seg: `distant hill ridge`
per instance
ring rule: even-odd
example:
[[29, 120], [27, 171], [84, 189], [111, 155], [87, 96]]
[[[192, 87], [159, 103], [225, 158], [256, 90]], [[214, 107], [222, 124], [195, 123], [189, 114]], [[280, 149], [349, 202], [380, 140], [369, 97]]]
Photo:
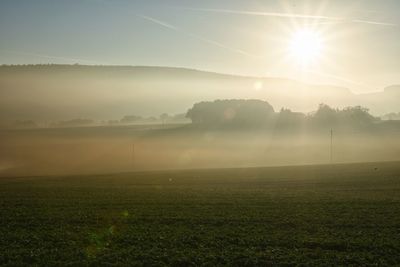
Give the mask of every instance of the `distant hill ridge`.
[[393, 92], [398, 92], [399, 85], [390, 86], [383, 92], [371, 94], [355, 95], [347, 88], [327, 85], [309, 84], [293, 80], [281, 78], [257, 77], [234, 75], [185, 68], [154, 66], [100, 66], [78, 65], [4, 65], [0, 66], [0, 120], [9, 119], [30, 119], [43, 120], [80, 118], [107, 119], [120, 118], [125, 115], [158, 115], [165, 112], [175, 114], [184, 112], [195, 103], [201, 101], [209, 101], [217, 99], [259, 99], [266, 100], [278, 109], [284, 107], [295, 111], [308, 112], [313, 110], [321, 103], [325, 103], [331, 106], [342, 108], [346, 106], [361, 105], [370, 109], [373, 114], [377, 115], [400, 111], [400, 101], [399, 97], [393, 97]]
[[[28, 64], [26, 65], [0, 65], [0, 73], [4, 71], [8, 72], [10, 71], [36, 72], [50, 71], [66, 73], [69, 72], [76, 72], [80, 73], [83, 71], [88, 71], [84, 74], [99, 72], [98, 73], [104, 72], [109, 73], [118, 73], [123, 74], [129, 72], [132, 74], [145, 74], [149, 75], [166, 74], [174, 76], [175, 75], [190, 75], [194, 77], [210, 77], [226, 79], [240, 79], [263, 80], [267, 79], [273, 81], [290, 82], [304, 84], [306, 83], [287, 78], [283, 78], [259, 76], [254, 76], [223, 73], [189, 68], [181, 67], [159, 66], [151, 66], [139, 65], [135, 66], [123, 65], [89, 65], [73, 64], [75, 65], [67, 64]], [[336, 87], [344, 90], [348, 90], [347, 88], [341, 87]], [[332, 85], [324, 85], [328, 87]]]

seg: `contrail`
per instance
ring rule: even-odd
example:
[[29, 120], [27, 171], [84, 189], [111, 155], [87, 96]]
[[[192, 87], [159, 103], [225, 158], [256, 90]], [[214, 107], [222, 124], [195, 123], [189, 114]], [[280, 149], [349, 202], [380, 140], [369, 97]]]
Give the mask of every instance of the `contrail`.
[[351, 20], [351, 22], [357, 23], [370, 24], [374, 25], [389, 26], [397, 27], [399, 25], [397, 24], [383, 22], [371, 21], [367, 20], [363, 20], [355, 19], [356, 20]]
[[367, 20], [355, 19], [350, 19], [343, 17], [326, 16], [316, 15], [309, 15], [292, 13], [276, 12], [267, 12], [245, 11], [236, 10], [222, 9], [216, 9], [196, 8], [178, 7], [181, 9], [197, 11], [201, 11], [217, 13], [236, 14], [240, 15], [263, 16], [271, 17], [290, 18], [312, 19], [321, 20], [329, 20], [333, 21], [337, 23], [344, 23], [348, 22], [368, 24], [374, 25], [387, 26], [398, 26], [398, 24]]
[[183, 30], [175, 26], [155, 18], [143, 15], [138, 14], [134, 14], [137, 16], [148, 21], [166, 28], [179, 32], [188, 36], [206, 43], [219, 47], [232, 52], [241, 54], [249, 57], [256, 58], [256, 56], [249, 53], [243, 50], [231, 47], [217, 41], [205, 38], [196, 34]]
[[[156, 18], [145, 15], [129, 12], [130, 13], [140, 18], [148, 21], [168, 29], [173, 30], [180, 33], [185, 35], [203, 42], [206, 43], [213, 45], [231, 52], [240, 54], [253, 58], [257, 58], [257, 56], [251, 54], [243, 50], [236, 48], [231, 47], [217, 41], [202, 37], [202, 36], [189, 32], [186, 31], [176, 26], [160, 20]], [[107, 1], [109, 0], [97, 0], [102, 3], [108, 5], [111, 3]]]
[[149, 21], [162, 26], [170, 29], [178, 31], [179, 29], [176, 27], [172, 25], [167, 23], [151, 17], [143, 15], [139, 15], [137, 14], [135, 15], [141, 18]]

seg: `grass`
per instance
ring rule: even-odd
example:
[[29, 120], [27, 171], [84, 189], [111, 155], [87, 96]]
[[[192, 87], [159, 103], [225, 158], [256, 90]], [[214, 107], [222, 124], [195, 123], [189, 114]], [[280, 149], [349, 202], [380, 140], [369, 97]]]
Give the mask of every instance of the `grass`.
[[129, 173], [86, 176], [0, 178], [0, 264], [7, 266], [29, 265], [52, 266], [99, 266], [103, 265], [122, 266], [161, 266], [165, 265], [182, 266], [198, 265], [281, 266], [338, 266], [391, 266], [400, 264], [400, 162], [261, 168], [201, 170]]

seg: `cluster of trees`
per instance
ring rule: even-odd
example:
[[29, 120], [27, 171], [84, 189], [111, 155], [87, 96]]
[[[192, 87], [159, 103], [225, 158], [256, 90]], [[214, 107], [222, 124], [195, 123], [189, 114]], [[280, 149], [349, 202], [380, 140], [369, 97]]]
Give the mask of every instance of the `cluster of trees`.
[[275, 113], [273, 107], [267, 102], [259, 100], [237, 100], [218, 100], [211, 102], [203, 102], [197, 103], [187, 112], [186, 117], [191, 119], [194, 124], [221, 125], [239, 125], [248, 126], [264, 124], [271, 120]]
[[380, 120], [368, 113], [368, 109], [358, 106], [341, 109], [334, 109], [325, 104], [321, 104], [316, 111], [309, 114], [294, 112], [288, 109], [282, 109], [276, 113], [273, 108], [268, 102], [259, 100], [217, 100], [212, 102], [203, 102], [197, 103], [187, 112], [186, 116], [192, 120], [192, 124], [215, 127], [225, 126], [236, 127], [271, 127], [285, 129], [297, 129], [300, 127], [317, 128], [334, 127], [345, 127], [358, 128], [367, 127]]

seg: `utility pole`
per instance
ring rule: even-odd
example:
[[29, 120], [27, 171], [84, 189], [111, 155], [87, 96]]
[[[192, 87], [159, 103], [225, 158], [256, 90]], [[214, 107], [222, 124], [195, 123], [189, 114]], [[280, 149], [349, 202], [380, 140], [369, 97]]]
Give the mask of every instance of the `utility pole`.
[[330, 162], [332, 165], [333, 161], [333, 129], [331, 129], [330, 132]]
[[136, 144], [132, 143], [131, 150], [132, 167], [135, 168], [135, 145]]

